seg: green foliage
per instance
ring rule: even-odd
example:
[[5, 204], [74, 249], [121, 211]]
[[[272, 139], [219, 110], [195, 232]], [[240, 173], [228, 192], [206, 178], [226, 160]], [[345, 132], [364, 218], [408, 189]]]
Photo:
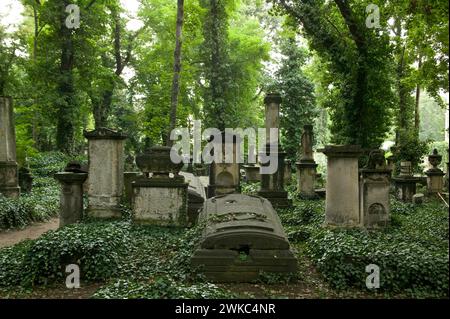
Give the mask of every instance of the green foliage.
[[423, 157], [428, 154], [429, 149], [428, 145], [429, 141], [418, 141], [417, 136], [415, 132], [410, 130], [399, 130], [398, 135], [398, 143], [393, 150], [393, 153], [397, 162], [398, 166], [400, 161], [411, 161], [414, 169], [418, 170], [418, 165], [420, 164]]
[[0, 229], [6, 229], [23, 227], [33, 222], [40, 222], [45, 221], [52, 217], [57, 216], [59, 211], [59, 188], [53, 183], [38, 180], [38, 183], [43, 182], [41, 187], [33, 189], [32, 194], [24, 194], [17, 199], [6, 198], [0, 195]]
[[69, 156], [61, 152], [41, 152], [33, 156], [28, 158], [28, 164], [31, 171], [33, 175], [41, 177], [53, 177], [54, 173], [62, 172], [70, 161], [78, 161], [82, 164], [87, 164], [87, 157], [83, 155], [79, 155], [75, 157]]
[[393, 201], [392, 210], [392, 226], [385, 230], [375, 231], [369, 231], [357, 229], [332, 229], [321, 226], [324, 216], [323, 204], [303, 201], [293, 211], [285, 211], [280, 216], [286, 226], [291, 242], [304, 242], [306, 246], [306, 252], [313, 261], [325, 279], [336, 289], [347, 289], [352, 287], [365, 290], [365, 280], [368, 275], [365, 271], [365, 267], [371, 263], [380, 266], [381, 290], [387, 292], [404, 293], [411, 296], [423, 295], [432, 296], [448, 296], [449, 269], [448, 256], [448, 211], [439, 203], [434, 201], [421, 206], [416, 206]]
[[201, 283], [189, 285], [175, 281], [171, 277], [165, 276], [154, 278], [150, 283], [140, 283], [131, 281], [124, 279], [120, 279], [103, 287], [94, 294], [93, 298], [108, 299], [219, 299], [234, 298], [235, 296], [231, 293], [211, 283]]

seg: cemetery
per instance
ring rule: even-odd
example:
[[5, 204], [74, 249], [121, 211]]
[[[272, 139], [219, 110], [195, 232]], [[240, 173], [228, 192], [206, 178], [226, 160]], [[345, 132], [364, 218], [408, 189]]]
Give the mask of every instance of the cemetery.
[[[23, 25], [9, 31], [0, 17], [0, 298], [187, 299], [284, 298], [295, 299], [359, 298], [364, 299], [449, 298], [449, 259], [448, 80], [441, 77], [448, 72], [448, 43], [438, 42], [448, 29], [448, 17], [441, 22], [446, 30], [429, 26], [431, 20], [421, 21], [423, 8], [389, 4], [384, 9], [394, 16], [382, 18], [381, 32], [370, 29], [358, 14], [369, 2], [361, 0], [289, 4], [284, 1], [233, 1], [233, 6], [222, 0], [141, 1], [137, 12], [144, 25], [136, 30], [128, 29], [124, 1], [73, 1], [83, 9], [79, 26], [61, 25], [47, 17], [65, 12], [57, 0], [22, 3]], [[397, 33], [407, 33], [409, 43], [417, 43], [416, 31], [398, 15], [406, 9], [432, 36], [416, 62], [416, 54]], [[441, 19], [449, 5], [438, 5], [426, 11], [430, 19]], [[209, 309], [181, 304], [179, 313], [207, 313]], [[346, 34], [349, 45], [336, 38], [335, 30]], [[361, 49], [370, 42], [379, 45], [378, 50]], [[335, 26], [314, 27], [332, 18]], [[53, 52], [45, 58], [41, 51], [47, 46]], [[433, 57], [438, 56], [447, 63], [444, 67]], [[389, 36], [397, 49], [389, 50]], [[28, 31], [33, 22], [39, 33]], [[333, 16], [324, 16], [323, 11], [332, 10]], [[275, 72], [264, 63], [277, 65]], [[389, 68], [403, 68], [397, 74]], [[311, 8], [319, 15], [310, 17]]]

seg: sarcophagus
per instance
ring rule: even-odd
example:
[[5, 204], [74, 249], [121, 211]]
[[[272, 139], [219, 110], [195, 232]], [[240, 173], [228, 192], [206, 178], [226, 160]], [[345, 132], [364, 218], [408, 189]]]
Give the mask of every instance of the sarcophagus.
[[199, 222], [207, 222], [200, 246], [191, 258], [191, 264], [211, 280], [223, 282], [247, 282], [258, 278], [261, 272], [272, 273], [282, 273], [297, 272], [297, 262], [293, 254], [290, 250], [290, 246], [278, 215], [268, 200], [261, 197], [236, 194], [230, 194], [212, 198], [206, 201], [199, 217]]

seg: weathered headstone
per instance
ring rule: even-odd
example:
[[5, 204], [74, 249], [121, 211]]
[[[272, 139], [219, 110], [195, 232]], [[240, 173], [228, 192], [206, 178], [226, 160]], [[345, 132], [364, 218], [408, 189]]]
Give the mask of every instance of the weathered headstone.
[[124, 172], [124, 190], [123, 194], [124, 200], [127, 204], [131, 204], [132, 200], [132, 184], [140, 174], [139, 172]]
[[413, 195], [416, 193], [416, 184], [420, 182], [421, 178], [419, 177], [414, 177], [412, 171], [412, 166], [410, 161], [401, 161], [400, 166], [400, 174], [396, 177], [392, 178], [395, 186], [395, 190], [396, 198], [401, 201], [406, 202], [412, 202]]
[[[265, 106], [266, 143], [267, 141], [266, 148], [261, 156], [259, 157], [269, 155], [278, 158], [278, 166], [274, 174], [262, 174], [261, 179], [261, 188], [258, 193], [258, 195], [267, 199], [271, 202], [274, 207], [285, 208], [292, 206], [292, 201], [288, 198], [288, 194], [284, 189], [284, 178], [286, 153], [281, 148], [279, 141], [279, 133], [278, 131], [277, 145], [270, 144], [270, 129], [279, 129], [279, 125], [280, 121], [279, 117], [280, 111], [280, 105], [282, 101], [280, 94], [276, 93], [271, 93], [266, 96], [264, 100]], [[269, 166], [269, 163], [261, 163], [262, 166]]]
[[373, 228], [384, 227], [388, 225], [390, 221], [390, 194], [389, 196], [391, 177], [391, 171], [387, 166], [383, 150], [375, 150], [370, 153], [368, 163], [366, 167], [360, 170], [361, 177], [360, 182], [361, 209], [364, 228]]
[[299, 194], [301, 198], [310, 199], [317, 199], [318, 197], [315, 191], [315, 184], [317, 172], [317, 165], [314, 160], [313, 153], [313, 125], [305, 125], [301, 139], [300, 159], [298, 163], [296, 163], [297, 169], [297, 189]]
[[206, 277], [211, 280], [223, 282], [248, 282], [258, 278], [261, 272], [289, 273], [297, 271], [297, 262], [291, 251], [289, 243], [278, 216], [269, 201], [261, 197], [236, 194], [231, 194], [208, 199], [199, 217], [199, 221], [207, 223], [204, 231], [200, 246], [191, 258], [191, 263], [194, 268], [199, 267]]
[[152, 224], [164, 226], [187, 226], [188, 222], [187, 210], [188, 200], [188, 185], [179, 172], [184, 163], [174, 164], [171, 160], [170, 155], [171, 147], [155, 146], [141, 155], [136, 156], [136, 162], [143, 175], [138, 177], [132, 184], [133, 194], [132, 202], [133, 216], [133, 221], [142, 224]]
[[[208, 198], [214, 197], [214, 196], [232, 193], [239, 192], [240, 188], [240, 168], [236, 156], [240, 141], [240, 136], [229, 135], [224, 132], [222, 133], [221, 144], [217, 143], [215, 147], [222, 147], [223, 160], [220, 162], [213, 161], [210, 165], [209, 175]], [[233, 163], [225, 163], [225, 156], [227, 147], [228, 148], [233, 150]], [[213, 142], [212, 136], [209, 140]]]
[[188, 219], [187, 221], [189, 227], [197, 223], [198, 215], [203, 207], [206, 197], [205, 189], [199, 178], [191, 173], [185, 172], [180, 172], [180, 175], [184, 176], [186, 183], [188, 183]]
[[83, 184], [89, 174], [81, 172], [81, 166], [72, 164], [67, 166], [65, 172], [55, 174], [55, 178], [61, 183], [60, 204], [60, 210], [59, 215], [60, 221], [59, 226], [61, 227], [78, 222], [82, 219], [84, 207], [83, 204]]
[[320, 151], [327, 156], [327, 171], [326, 198], [326, 213], [325, 224], [332, 226], [352, 227], [361, 225], [361, 220], [359, 202], [359, 177], [358, 160], [363, 151], [359, 145], [341, 145], [339, 146], [327, 146]]
[[425, 173], [427, 177], [427, 192], [431, 195], [443, 192], [444, 182], [444, 178], [445, 173], [440, 169], [438, 167], [442, 161], [442, 155], [439, 155], [437, 149], [434, 149], [432, 154], [428, 155], [428, 160], [432, 167], [428, 170]]
[[13, 106], [12, 99], [9, 97], [0, 97], [0, 194], [1, 194], [7, 197], [16, 198], [20, 196], [20, 189], [18, 181], [18, 166], [16, 160], [16, 147], [15, 132]]
[[25, 167], [20, 167], [19, 170], [18, 175], [19, 173], [19, 184], [22, 192], [26, 193], [30, 193], [32, 189], [33, 181], [33, 177], [29, 169]]
[[124, 179], [123, 181], [124, 163], [124, 141], [127, 137], [123, 134], [106, 128], [100, 128], [93, 131], [83, 133], [89, 142], [89, 187], [88, 191], [89, 203], [87, 213], [89, 216], [99, 218], [115, 218], [121, 216], [120, 203], [123, 191]]

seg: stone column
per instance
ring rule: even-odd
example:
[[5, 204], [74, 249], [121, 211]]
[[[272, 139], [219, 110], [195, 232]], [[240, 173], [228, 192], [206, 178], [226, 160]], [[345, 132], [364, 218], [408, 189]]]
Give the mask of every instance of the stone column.
[[101, 218], [115, 218], [121, 216], [120, 201], [123, 192], [124, 152], [124, 141], [127, 137], [120, 132], [116, 132], [106, 128], [100, 128], [91, 132], [85, 132], [84, 136], [89, 140], [89, 187], [88, 191], [89, 203], [87, 213], [90, 217]]
[[313, 147], [313, 125], [305, 125], [301, 139], [300, 160], [296, 163], [297, 169], [297, 189], [299, 194], [301, 198], [308, 199], [317, 199], [318, 197], [315, 191], [315, 184], [317, 172], [317, 165], [314, 160], [312, 147]]
[[[264, 153], [259, 156], [260, 160], [266, 155], [270, 154], [278, 157], [278, 166], [276, 172], [272, 174], [261, 174], [261, 188], [258, 195], [268, 199], [274, 207], [285, 208], [291, 206], [292, 202], [288, 198], [288, 194], [284, 189], [284, 177], [286, 153], [281, 148], [279, 141], [279, 131], [278, 134], [278, 145], [274, 145], [270, 144], [270, 128], [279, 128], [279, 118], [280, 106], [282, 99], [278, 93], [267, 94], [264, 100], [266, 116], [265, 122], [266, 128], [266, 144], [265, 155]], [[261, 163], [261, 166], [268, 166], [270, 163]], [[278, 149], [274, 150], [276, 146]]]
[[18, 182], [18, 166], [16, 160], [16, 148], [15, 131], [12, 98], [8, 97], [0, 97], [0, 194], [1, 194], [7, 197], [16, 198], [20, 196], [20, 188]]
[[60, 222], [59, 226], [61, 227], [78, 222], [83, 218], [83, 184], [89, 174], [83, 173], [67, 172], [55, 173], [55, 178], [61, 183], [60, 206]]
[[442, 155], [439, 155], [437, 149], [434, 149], [432, 155], [431, 153], [428, 157], [429, 162], [433, 167], [425, 172], [427, 179], [427, 190], [430, 195], [434, 195], [438, 193], [442, 193], [444, 185], [444, 180], [443, 178], [445, 174], [442, 170], [438, 168], [438, 167], [442, 161]]
[[326, 202], [326, 213], [325, 224], [332, 226], [349, 227], [361, 226], [361, 222], [359, 199], [359, 179], [358, 160], [362, 153], [362, 148], [358, 145], [343, 145], [339, 146], [327, 146], [321, 150], [328, 158], [327, 169]]
[[384, 152], [381, 150], [375, 150], [370, 153], [368, 165], [363, 169], [360, 170], [360, 191], [361, 201], [360, 199], [363, 224], [365, 228], [373, 228], [384, 227], [388, 225], [390, 221], [390, 189], [391, 175], [392, 171], [389, 168], [384, 157]]

